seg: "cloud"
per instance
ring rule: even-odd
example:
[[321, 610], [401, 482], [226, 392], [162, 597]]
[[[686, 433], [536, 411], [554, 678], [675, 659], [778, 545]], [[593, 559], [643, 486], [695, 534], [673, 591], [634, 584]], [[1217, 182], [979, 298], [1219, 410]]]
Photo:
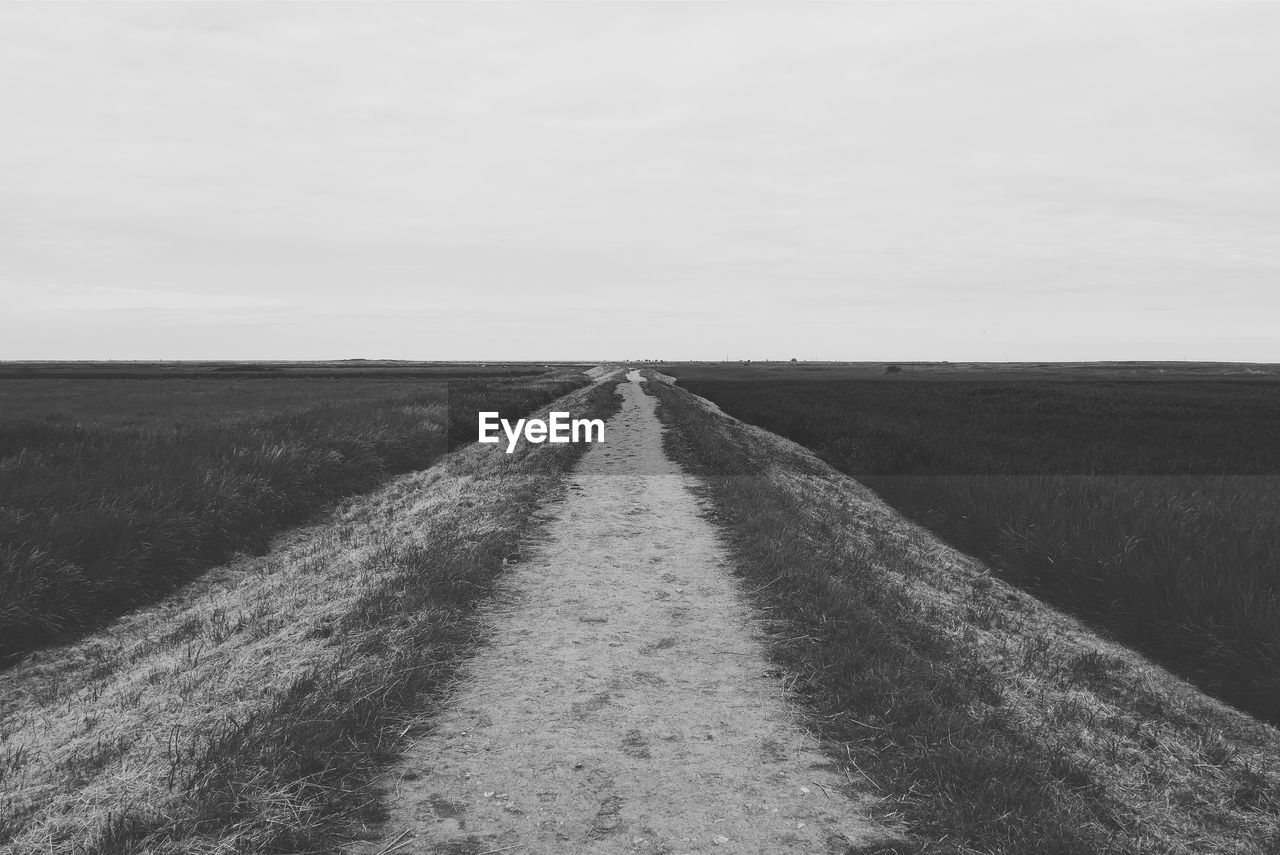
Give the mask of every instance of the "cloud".
[[252, 312], [267, 309], [275, 310], [289, 308], [290, 304], [278, 298], [239, 294], [145, 289], [96, 285], [80, 286], [52, 285], [41, 286], [4, 284], [0, 291], [0, 307], [15, 316], [27, 314], [87, 313], [133, 313], [200, 314], [208, 312], [223, 313]]
[[[199, 314], [226, 327], [216, 345], [235, 349], [238, 320], [281, 324], [280, 346], [339, 339], [381, 347], [376, 321], [398, 330], [403, 316], [441, 318], [429, 339], [405, 330], [406, 355], [486, 359], [497, 346], [538, 355], [553, 328], [565, 353], [599, 343], [584, 328], [619, 325], [619, 308], [644, 299], [673, 307], [668, 355], [745, 355], [764, 338], [797, 355], [867, 359], [889, 345], [897, 358], [983, 356], [969, 329], [997, 328], [1026, 359], [1071, 345], [1074, 327], [1104, 328], [1115, 350], [1128, 352], [1156, 294], [1165, 306], [1146, 341], [1253, 334], [1252, 317], [1280, 312], [1274, 284], [1280, 269], [1280, 118], [1263, 108], [1280, 69], [1280, 7], [1253, 4], [929, 4], [323, 4], [27, 5], [0, 5], [0, 234], [0, 272], [16, 282], [81, 282], [81, 287], [27, 289], [15, 304], [50, 320], [5, 331], [10, 355], [46, 348], [39, 337], [57, 336], [56, 316], [96, 312], [125, 342], [186, 346], [148, 327], [154, 317]], [[618, 330], [611, 340], [634, 352], [654, 330]], [[1252, 339], [1223, 358], [1264, 358], [1266, 349]], [[733, 319], [713, 340], [699, 332], [719, 316]], [[358, 317], [370, 332], [347, 335], [340, 321]], [[1110, 323], [1093, 318], [1104, 296]]]

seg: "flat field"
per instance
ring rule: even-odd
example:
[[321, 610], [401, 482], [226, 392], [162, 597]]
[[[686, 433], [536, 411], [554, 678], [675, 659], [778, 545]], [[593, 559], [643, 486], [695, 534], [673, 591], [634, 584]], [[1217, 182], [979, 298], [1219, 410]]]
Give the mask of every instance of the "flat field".
[[[1224, 630], [1227, 615], [1272, 644], [1274, 596], [1261, 571], [1231, 576], [1274, 544], [1274, 380], [1243, 366], [1240, 381], [1132, 378], [1130, 369], [998, 371], [825, 365], [797, 380], [795, 366], [692, 367], [724, 406], [766, 415], [887, 495], [929, 500], [930, 524], [994, 556], [995, 574], [791, 441], [734, 419], [662, 377], [603, 366], [484, 366], [484, 376], [458, 376], [458, 366], [332, 371], [296, 366], [129, 369], [95, 379], [78, 370], [0, 381], [6, 399], [1, 594], [13, 662], [0, 675], [0, 850], [25, 855], [462, 851], [590, 852], [817, 851], [921, 853], [1273, 854], [1280, 842], [1280, 739], [1275, 728], [1230, 707], [996, 576], [1048, 593], [1116, 633], [1184, 626], [1215, 632], [1225, 661], [1264, 688], [1275, 664]], [[478, 409], [544, 417], [550, 408], [607, 421], [604, 444], [519, 443], [513, 453], [473, 442]], [[1141, 574], [1160, 562], [1103, 564], [1086, 548], [1108, 549], [1106, 520], [1134, 543], [1122, 559], [1216, 513], [1220, 554], [1187, 538], [1186, 574], [1161, 589]], [[1038, 531], [1055, 523], [1063, 577], [1037, 578], [1008, 531]], [[1119, 605], [1170, 591], [1165, 624]], [[1208, 661], [1187, 630], [1189, 656], [1169, 645], [1164, 655], [1184, 666]], [[1202, 565], [1208, 555], [1245, 591], [1240, 600]], [[1087, 568], [1131, 573], [1135, 593]], [[1200, 503], [1173, 524], [1174, 501]]]
[[889, 374], [885, 364], [707, 363], [660, 365], [686, 388], [715, 402], [728, 413], [794, 440], [868, 485], [900, 511], [996, 566], [1005, 578], [1084, 618], [1159, 660], [1205, 689], [1267, 721], [1278, 722], [1280, 706], [1280, 374], [1274, 366], [1161, 364], [1011, 365], [900, 364]]
[[[236, 555], [198, 575], [169, 595], [117, 617], [74, 640], [34, 651], [0, 674], [0, 852], [85, 855], [337, 852], [355, 837], [364, 836], [381, 811], [380, 777], [387, 763], [423, 733], [482, 634], [474, 613], [525, 549], [537, 509], [561, 494], [561, 481], [585, 445], [522, 444], [513, 455], [472, 442], [425, 468], [388, 478], [370, 490], [335, 501], [305, 524], [281, 533], [261, 556]], [[616, 408], [612, 382], [588, 385], [575, 373], [563, 380], [534, 378], [521, 394], [559, 383], [581, 386], [553, 402], [555, 407], [606, 420]]]
[[430, 466], [445, 450], [473, 439], [475, 410], [493, 409], [510, 418], [525, 414], [587, 381], [574, 367], [355, 362], [326, 364], [16, 363], [0, 365], [0, 661], [57, 638], [67, 637], [170, 592], [176, 585], [237, 552], [262, 552], [272, 536], [344, 497], [371, 489], [392, 475]]

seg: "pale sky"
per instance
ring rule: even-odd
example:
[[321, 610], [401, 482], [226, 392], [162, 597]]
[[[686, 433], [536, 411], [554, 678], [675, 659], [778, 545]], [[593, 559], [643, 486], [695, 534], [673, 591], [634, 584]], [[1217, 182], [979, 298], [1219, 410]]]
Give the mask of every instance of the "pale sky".
[[1256, 3], [604, 3], [0, 5], [0, 359], [376, 358], [455, 359], [755, 358], [936, 360], [1175, 359], [1280, 361], [1280, 5]]

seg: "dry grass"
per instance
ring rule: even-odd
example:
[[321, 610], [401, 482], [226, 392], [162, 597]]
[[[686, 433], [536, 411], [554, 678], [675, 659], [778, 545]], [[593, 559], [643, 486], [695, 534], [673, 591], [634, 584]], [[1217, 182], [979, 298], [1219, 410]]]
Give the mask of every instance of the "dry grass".
[[1002, 577], [1079, 616], [1141, 650], [1221, 699], [1280, 726], [1280, 404], [1280, 389], [1269, 375], [1199, 377], [1146, 373], [1141, 380], [1100, 377], [1095, 369], [1063, 367], [1057, 376], [1019, 370], [948, 374], [911, 371], [892, 377], [859, 377], [855, 368], [769, 370], [757, 381], [741, 366], [674, 368], [686, 389], [715, 400], [725, 411], [797, 442], [876, 491], [889, 504], [959, 547], [990, 562]]
[[[134, 614], [76, 644], [35, 654], [6, 674], [0, 701], [0, 844], [12, 853], [203, 852], [324, 852], [377, 808], [369, 783], [378, 767], [401, 742], [409, 715], [446, 686], [454, 664], [475, 639], [469, 612], [515, 553], [533, 510], [554, 495], [561, 476], [583, 448], [543, 444], [508, 455], [478, 445], [456, 452], [428, 471], [403, 476], [370, 495], [348, 501], [323, 524], [292, 533], [265, 557], [243, 559], [212, 571], [176, 598]], [[595, 418], [616, 407], [611, 383], [574, 392], [555, 404]]]
[[883, 852], [1272, 853], [1280, 850], [1280, 733], [1200, 692], [1126, 648], [1103, 640], [1080, 623], [991, 576], [987, 568], [901, 517], [862, 485], [826, 466], [798, 445], [725, 416], [681, 389], [654, 383], [675, 456], [704, 478], [706, 495], [759, 604], [780, 620], [774, 654], [800, 675], [795, 686], [837, 762], [882, 794], [881, 813], [906, 823], [914, 841]]
[[[7, 404], [0, 418], [0, 664], [50, 641], [66, 641], [140, 605], [155, 601], [207, 568], [228, 560], [236, 551], [261, 552], [272, 535], [331, 506], [337, 499], [372, 489], [393, 475], [426, 468], [449, 448], [474, 440], [477, 409], [523, 414], [587, 382], [574, 371], [539, 376], [406, 382], [350, 377], [346, 379], [181, 380], [3, 381]], [[68, 396], [55, 411], [57, 393]]]

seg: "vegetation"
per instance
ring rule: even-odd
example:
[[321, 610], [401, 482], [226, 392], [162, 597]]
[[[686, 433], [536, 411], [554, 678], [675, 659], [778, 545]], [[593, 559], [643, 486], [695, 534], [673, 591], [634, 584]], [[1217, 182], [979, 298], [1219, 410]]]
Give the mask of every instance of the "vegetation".
[[[552, 365], [485, 363], [428, 363], [397, 360], [375, 360], [353, 359], [327, 362], [241, 362], [219, 361], [205, 362], [183, 361], [151, 362], [137, 361], [83, 362], [46, 362], [38, 361], [0, 362], [0, 380], [27, 379], [101, 380], [106, 379], [180, 379], [195, 380], [237, 377], [260, 379], [275, 378], [308, 379], [475, 379], [481, 377], [507, 377], [540, 375], [552, 370]], [[582, 367], [560, 364], [559, 368]]]
[[0, 419], [0, 661], [93, 626], [172, 591], [175, 586], [239, 551], [262, 552], [272, 535], [330, 506], [336, 499], [371, 489], [392, 475], [430, 466], [446, 449], [474, 439], [476, 410], [489, 408], [514, 419], [587, 382], [579, 373], [563, 371], [539, 376], [483, 376], [476, 379], [375, 379], [352, 373], [340, 380], [303, 377], [171, 379], [50, 379], [2, 380], [6, 407]]
[[905, 839], [860, 850], [869, 853], [1162, 853], [1272, 853], [1280, 847], [1280, 741], [1275, 730], [1214, 701], [985, 573], [984, 568], [884, 507], [856, 482], [836, 473], [794, 446], [704, 408], [678, 387], [648, 384], [660, 400], [670, 454], [701, 478], [710, 513], [724, 529], [736, 572], [745, 577], [755, 604], [768, 616], [772, 655], [796, 677], [792, 687], [831, 758], [858, 791], [874, 793], [879, 817], [909, 833]]
[[[472, 444], [425, 471], [400, 476], [372, 493], [346, 500], [319, 525], [299, 531], [261, 558], [244, 558], [203, 577], [161, 604], [124, 616], [108, 632], [19, 663], [0, 687], [0, 849], [17, 854], [286, 853], [334, 851], [378, 816], [378, 776], [396, 751], [429, 728], [434, 706], [445, 697], [456, 667], [481, 632], [473, 614], [509, 563], [518, 560], [535, 510], [556, 494], [563, 476], [586, 445], [522, 444], [513, 455]], [[618, 406], [612, 382], [572, 392], [561, 404], [584, 416], [606, 419]]]
[[1280, 387], [1274, 380], [1079, 380], [1030, 374], [857, 378], [735, 380], [705, 369], [683, 373], [683, 385], [734, 415], [799, 442], [877, 491], [896, 508], [993, 564], [1008, 579], [1086, 618], [1155, 657], [1216, 695], [1273, 723], [1280, 722]]

